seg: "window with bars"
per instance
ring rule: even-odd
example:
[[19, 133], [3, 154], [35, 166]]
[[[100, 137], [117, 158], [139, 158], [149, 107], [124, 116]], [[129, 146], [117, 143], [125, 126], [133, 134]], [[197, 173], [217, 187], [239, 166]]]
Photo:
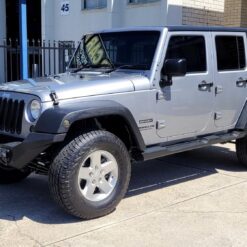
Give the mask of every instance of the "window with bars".
[[82, 10], [89, 9], [99, 9], [106, 8], [107, 6], [107, 0], [82, 0]]
[[131, 4], [142, 4], [156, 2], [161, 1], [159, 0], [128, 0], [128, 3]]

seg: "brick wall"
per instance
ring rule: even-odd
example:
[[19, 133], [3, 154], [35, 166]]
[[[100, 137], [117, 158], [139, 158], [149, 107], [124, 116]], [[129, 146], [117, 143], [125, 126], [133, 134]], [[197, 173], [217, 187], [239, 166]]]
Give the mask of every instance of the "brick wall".
[[183, 0], [183, 10], [182, 23], [185, 25], [211, 25], [226, 26], [247, 27], [247, 0]]
[[242, 10], [241, 17], [242, 15], [241, 26], [243, 27], [247, 27], [247, 2], [246, 0], [242, 0]]
[[225, 8], [224, 25], [227, 26], [240, 26], [241, 24], [241, 12], [242, 0], [225, 0]]
[[225, 0], [183, 0], [183, 24], [186, 25], [223, 25], [224, 15], [225, 3], [224, 5]]

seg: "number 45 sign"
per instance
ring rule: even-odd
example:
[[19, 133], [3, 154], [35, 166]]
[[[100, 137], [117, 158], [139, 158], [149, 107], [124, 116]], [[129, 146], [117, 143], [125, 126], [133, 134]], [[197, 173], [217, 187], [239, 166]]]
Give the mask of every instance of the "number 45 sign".
[[60, 9], [61, 15], [69, 15], [70, 11], [70, 2], [68, 1], [63, 1], [62, 0]]

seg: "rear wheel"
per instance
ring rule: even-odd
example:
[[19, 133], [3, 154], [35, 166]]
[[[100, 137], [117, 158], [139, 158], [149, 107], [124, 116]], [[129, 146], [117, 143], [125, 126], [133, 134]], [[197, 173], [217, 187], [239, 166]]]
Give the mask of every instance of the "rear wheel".
[[21, 170], [18, 170], [14, 168], [6, 167], [0, 164], [0, 184], [9, 184], [18, 182], [24, 179], [29, 176], [31, 172], [30, 170], [25, 168]]
[[237, 157], [240, 163], [245, 166], [247, 167], [247, 137], [246, 137], [236, 140], [236, 151]]
[[131, 168], [129, 155], [125, 146], [119, 138], [109, 132], [103, 131], [92, 131], [78, 137], [73, 140], [58, 154], [50, 168], [49, 175], [49, 180], [51, 193], [56, 202], [65, 210], [72, 215], [85, 219], [90, 219], [103, 216], [113, 211], [125, 194], [127, 190], [130, 178], [130, 172]]

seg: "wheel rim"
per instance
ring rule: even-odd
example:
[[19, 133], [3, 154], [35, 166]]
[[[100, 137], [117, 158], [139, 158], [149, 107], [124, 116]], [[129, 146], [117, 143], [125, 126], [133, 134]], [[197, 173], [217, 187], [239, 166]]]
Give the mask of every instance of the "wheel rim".
[[92, 201], [101, 201], [107, 198], [112, 192], [116, 186], [118, 179], [118, 165], [116, 160], [112, 154], [106, 151], [98, 150], [93, 152], [84, 159], [80, 168], [78, 175], [78, 182], [80, 190], [82, 194], [87, 200]]

